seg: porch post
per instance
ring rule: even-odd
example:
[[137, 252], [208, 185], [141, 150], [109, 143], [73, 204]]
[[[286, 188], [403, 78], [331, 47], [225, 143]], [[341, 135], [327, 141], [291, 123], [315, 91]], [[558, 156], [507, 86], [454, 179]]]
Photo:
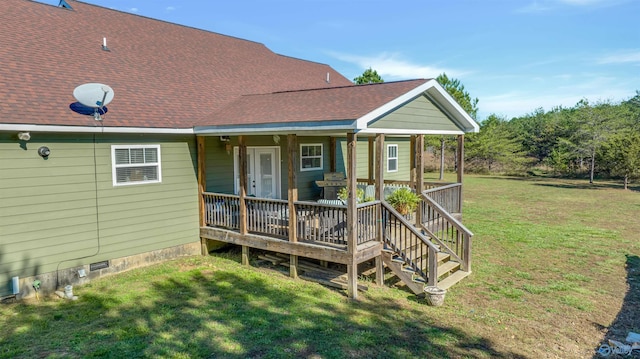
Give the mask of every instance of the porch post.
[[[239, 230], [241, 235], [245, 235], [248, 233], [247, 228], [247, 210], [245, 201], [247, 190], [247, 149], [245, 136], [241, 135], [238, 136], [239, 148], [239, 179], [240, 183], [239, 194]], [[245, 246], [242, 246], [242, 265], [249, 265], [249, 247]]]
[[375, 138], [373, 137], [368, 137], [368, 184], [371, 185], [374, 183], [374, 170], [375, 164], [373, 160], [374, 158], [374, 142]]
[[[425, 190], [424, 185], [424, 163], [423, 159], [424, 149], [424, 135], [417, 135], [416, 142], [414, 150], [415, 154], [416, 170], [416, 193], [421, 194]], [[421, 203], [416, 213], [416, 223], [418, 224], [422, 223], [422, 206]]]
[[[298, 147], [297, 136], [294, 134], [287, 134], [288, 159], [288, 201], [289, 223], [289, 241], [293, 243], [297, 242], [297, 229], [298, 227], [297, 214], [294, 202], [298, 200], [297, 174], [298, 164]], [[290, 255], [290, 277], [294, 278], [298, 278], [298, 256], [294, 255]]]
[[347, 251], [350, 256], [349, 262], [347, 265], [347, 286], [348, 296], [353, 299], [357, 299], [357, 265], [355, 261], [355, 257], [357, 253], [357, 214], [356, 191], [357, 187], [356, 174], [356, 158], [357, 136], [355, 133], [347, 133], [347, 187], [348, 191], [347, 208]]
[[[196, 136], [197, 152], [197, 171], [198, 185], [199, 207], [199, 226], [202, 227], [206, 226], [205, 215], [206, 217], [206, 210], [203, 195], [206, 190], [206, 179], [205, 162], [206, 164], [205, 149], [206, 137], [200, 136]], [[204, 256], [208, 255], [208, 241], [206, 238], [200, 237], [201, 245], [201, 254]]]
[[[384, 147], [385, 135], [381, 133], [376, 135], [375, 176], [375, 199], [380, 201], [384, 200]], [[381, 254], [380, 255], [375, 258], [376, 274], [376, 284], [380, 286], [384, 286], [384, 266]], [[376, 237], [380, 242], [384, 242], [384, 229], [382, 224], [382, 220], [379, 221], [377, 221], [376, 232], [377, 230]], [[377, 218], [382, 219], [382, 205], [378, 206]]]
[[410, 138], [410, 187], [415, 190], [416, 189], [417, 179], [416, 156], [416, 135], [411, 135]]
[[336, 172], [336, 138], [334, 137], [330, 137], [329, 154], [329, 168], [330, 172]]
[[[458, 156], [457, 160], [458, 164], [457, 173], [457, 182], [461, 184], [463, 183], [464, 169], [464, 135], [458, 135], [457, 140], [457, 156]], [[458, 208], [460, 213], [462, 213], [463, 199], [463, 190], [464, 189], [460, 188], [459, 201]]]

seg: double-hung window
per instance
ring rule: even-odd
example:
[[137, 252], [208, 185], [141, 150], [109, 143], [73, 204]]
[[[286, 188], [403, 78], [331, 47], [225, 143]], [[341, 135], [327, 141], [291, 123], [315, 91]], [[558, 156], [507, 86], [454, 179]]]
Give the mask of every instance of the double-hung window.
[[323, 170], [323, 144], [301, 144], [300, 147], [300, 171]]
[[161, 166], [160, 145], [113, 145], [111, 148], [113, 186], [129, 185], [151, 183], [157, 183], [161, 182]]
[[396, 144], [390, 144], [388, 145], [387, 146], [387, 172], [397, 172], [398, 170], [398, 145]]

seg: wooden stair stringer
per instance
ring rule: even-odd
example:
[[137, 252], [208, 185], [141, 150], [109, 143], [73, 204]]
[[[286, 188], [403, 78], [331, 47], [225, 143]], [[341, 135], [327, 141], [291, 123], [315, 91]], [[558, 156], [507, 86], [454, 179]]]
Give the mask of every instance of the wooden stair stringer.
[[424, 293], [424, 285], [420, 283], [414, 282], [412, 274], [402, 270], [403, 264], [392, 261], [392, 254], [383, 251], [382, 255], [383, 263], [401, 280], [402, 280], [413, 293], [417, 295], [420, 295]]

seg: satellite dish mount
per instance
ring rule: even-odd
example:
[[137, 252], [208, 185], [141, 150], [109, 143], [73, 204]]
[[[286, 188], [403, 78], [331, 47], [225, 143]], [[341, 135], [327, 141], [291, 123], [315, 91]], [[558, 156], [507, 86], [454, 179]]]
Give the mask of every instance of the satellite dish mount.
[[110, 86], [98, 83], [88, 83], [79, 86], [74, 89], [73, 94], [78, 102], [83, 105], [94, 109], [94, 119], [98, 121], [102, 121], [101, 114], [106, 112], [104, 108], [108, 104], [114, 99], [114, 91]]

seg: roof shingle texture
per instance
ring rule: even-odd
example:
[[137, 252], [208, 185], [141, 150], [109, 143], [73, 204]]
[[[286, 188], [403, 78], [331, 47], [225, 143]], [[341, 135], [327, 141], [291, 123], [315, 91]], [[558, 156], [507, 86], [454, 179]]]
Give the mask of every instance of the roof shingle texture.
[[[351, 82], [327, 65], [292, 58], [274, 53], [262, 44], [69, 0], [73, 11], [28, 0], [4, 0], [0, 20], [0, 123], [54, 125], [184, 128], [210, 123], [213, 114], [244, 95], [317, 88], [350, 86]], [[69, 106], [76, 101], [72, 94], [75, 87], [88, 82], [104, 83], [112, 87], [115, 95], [101, 124], [97, 124], [93, 117], [76, 113]], [[103, 36], [107, 39], [108, 52], [102, 50]], [[327, 72], [332, 80], [327, 83]]]
[[339, 88], [307, 90], [243, 96], [216, 113], [215, 118], [209, 121], [209, 125], [244, 124], [279, 123], [355, 120], [427, 82], [425, 79], [414, 80], [367, 85], [353, 85]]

